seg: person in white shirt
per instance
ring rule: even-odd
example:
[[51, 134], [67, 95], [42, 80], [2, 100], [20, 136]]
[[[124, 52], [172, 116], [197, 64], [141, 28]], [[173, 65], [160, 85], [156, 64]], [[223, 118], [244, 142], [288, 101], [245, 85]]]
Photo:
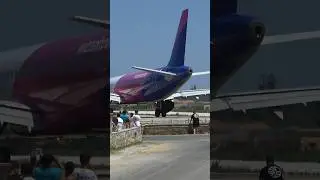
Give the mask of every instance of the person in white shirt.
[[91, 168], [90, 166], [90, 162], [91, 156], [83, 154], [80, 155], [80, 159], [81, 167], [79, 168], [75, 168], [74, 171], [75, 176], [76, 174], [76, 179], [79, 180], [98, 180], [98, 179], [95, 173]]
[[134, 127], [140, 127], [141, 125], [140, 121], [141, 119], [140, 115], [138, 115], [138, 111], [136, 110], [135, 109], [135, 113], [132, 118]]
[[134, 121], [133, 116], [135, 114], [131, 113], [129, 115], [129, 121], [130, 123], [129, 128], [134, 127], [134, 124], [133, 119]]
[[117, 113], [118, 124], [117, 127], [118, 125], [118, 130], [124, 129], [123, 128], [123, 124], [124, 122], [122, 118], [120, 118], [120, 113]]

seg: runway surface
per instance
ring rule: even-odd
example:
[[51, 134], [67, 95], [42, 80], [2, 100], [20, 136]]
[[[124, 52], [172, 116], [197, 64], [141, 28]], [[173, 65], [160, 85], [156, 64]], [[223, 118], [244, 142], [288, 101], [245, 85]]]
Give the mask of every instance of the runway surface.
[[176, 136], [148, 136], [144, 137], [144, 144], [135, 147], [131, 147], [121, 152], [111, 155], [110, 159], [111, 167], [111, 179], [116, 180], [128, 179], [133, 180], [161, 180], [165, 179], [186, 180], [195, 180], [197, 179], [202, 180], [209, 179], [209, 166], [210, 158], [209, 149], [210, 151], [209, 135], [181, 135]]

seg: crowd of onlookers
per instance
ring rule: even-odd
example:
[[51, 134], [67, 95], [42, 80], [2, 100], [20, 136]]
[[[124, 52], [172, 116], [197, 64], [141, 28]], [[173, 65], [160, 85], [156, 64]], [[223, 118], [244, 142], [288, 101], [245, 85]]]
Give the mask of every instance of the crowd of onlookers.
[[[38, 160], [35, 156], [30, 156], [30, 160], [25, 162], [20, 163], [14, 162], [3, 162], [3, 164], [7, 164], [11, 165], [7, 174], [7, 175], [1, 177], [0, 179], [13, 180], [98, 180], [97, 176], [93, 170], [90, 165], [90, 161], [91, 157], [84, 154], [80, 155], [80, 163], [81, 163], [80, 167], [76, 167], [76, 165], [71, 161], [64, 163], [66, 164], [61, 164], [57, 158], [50, 154], [46, 154], [41, 156]], [[3, 170], [0, 174], [4, 175]]]
[[111, 124], [112, 132], [116, 132], [120, 130], [135, 127], [140, 127], [141, 125], [141, 121], [140, 123], [141, 118], [136, 109], [135, 113], [128, 113], [128, 111], [124, 110], [121, 112], [113, 112], [111, 118], [110, 122]]

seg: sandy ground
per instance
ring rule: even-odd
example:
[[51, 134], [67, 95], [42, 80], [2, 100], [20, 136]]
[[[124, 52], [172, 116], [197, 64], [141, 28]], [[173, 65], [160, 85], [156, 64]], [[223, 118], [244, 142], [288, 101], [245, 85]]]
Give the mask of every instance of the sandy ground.
[[184, 135], [182, 136], [153, 136], [145, 137], [144, 143], [138, 146], [127, 148], [127, 149], [111, 155], [110, 159], [111, 167], [111, 179], [116, 180], [128, 179], [133, 180], [150, 180], [148, 179], [157, 180], [169, 179], [182, 180], [209, 179], [209, 153], [210, 147], [208, 135]]

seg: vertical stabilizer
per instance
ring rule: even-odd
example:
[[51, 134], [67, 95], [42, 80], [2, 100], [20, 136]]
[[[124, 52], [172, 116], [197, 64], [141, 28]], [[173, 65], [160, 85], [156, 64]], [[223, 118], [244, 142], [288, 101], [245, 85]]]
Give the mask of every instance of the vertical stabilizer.
[[186, 36], [187, 32], [188, 13], [188, 9], [184, 9], [186, 10], [183, 10], [180, 20], [180, 21], [173, 48], [170, 60], [167, 66], [170, 67], [184, 66], [185, 54]]

